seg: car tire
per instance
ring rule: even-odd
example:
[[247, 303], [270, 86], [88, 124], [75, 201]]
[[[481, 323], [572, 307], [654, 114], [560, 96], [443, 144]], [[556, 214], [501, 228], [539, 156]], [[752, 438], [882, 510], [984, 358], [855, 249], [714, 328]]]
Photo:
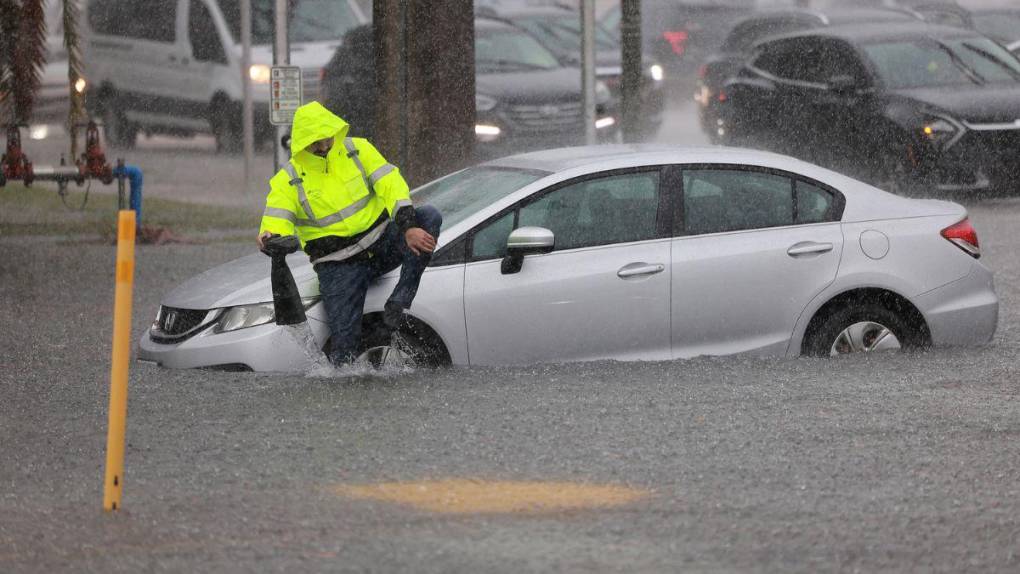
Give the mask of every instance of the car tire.
[[125, 116], [122, 103], [115, 92], [107, 91], [100, 99], [98, 110], [102, 123], [107, 146], [125, 149], [131, 149], [135, 148], [139, 127], [135, 124], [131, 123]]
[[210, 107], [210, 126], [216, 142], [216, 151], [222, 153], [237, 153], [243, 145], [242, 122], [242, 111], [240, 106], [228, 101], [220, 99], [213, 102]]
[[896, 350], [915, 350], [925, 347], [923, 335], [898, 313], [881, 304], [872, 301], [844, 306], [833, 311], [805, 336], [803, 351], [805, 355], [823, 357], [865, 352]]
[[[426, 328], [411, 320], [405, 320], [398, 330], [399, 344], [398, 348], [408, 357], [413, 367], [418, 368], [438, 368], [449, 364], [449, 356], [442, 344], [434, 341], [432, 337], [425, 333]], [[364, 326], [361, 346], [359, 350], [359, 357], [371, 348], [389, 346], [393, 342], [388, 330], [382, 328], [381, 323], [372, 322]]]

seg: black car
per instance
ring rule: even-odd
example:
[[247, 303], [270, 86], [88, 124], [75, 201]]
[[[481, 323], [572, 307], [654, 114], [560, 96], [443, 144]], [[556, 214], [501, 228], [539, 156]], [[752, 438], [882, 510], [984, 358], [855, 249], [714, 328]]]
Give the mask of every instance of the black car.
[[[500, 21], [486, 18], [475, 18], [476, 103], [476, 155], [482, 159], [528, 150], [583, 144], [585, 135], [581, 94], [580, 69], [562, 65], [551, 52], [524, 31]], [[345, 118], [359, 118], [362, 126], [374, 125], [374, 82], [369, 68], [373, 66], [371, 29], [352, 30], [323, 72], [322, 97], [327, 108]], [[611, 141], [619, 131], [609, 89], [600, 83], [596, 90], [596, 127], [601, 141]], [[352, 124], [352, 134], [371, 136], [371, 130]]]
[[758, 144], [841, 170], [886, 187], [915, 186], [921, 191], [981, 191], [1020, 176], [1020, 61], [995, 41], [970, 30], [917, 24], [897, 24], [823, 29], [771, 38], [755, 46], [751, 59], [725, 87], [730, 105], [725, 108], [730, 141]]
[[[563, 65], [571, 67], [581, 66], [581, 29], [578, 10], [555, 5], [539, 6], [517, 4], [509, 6], [489, 6], [476, 9], [478, 13], [500, 19], [527, 32], [552, 52]], [[643, 70], [641, 89], [640, 131], [643, 136], [649, 137], [657, 133], [662, 121], [664, 107], [663, 66], [646, 53], [642, 58]], [[622, 53], [620, 44], [609, 31], [597, 23], [594, 32], [596, 56], [596, 75], [609, 89], [615, 105], [620, 101], [620, 85], [622, 73]]]
[[722, 120], [722, 108], [727, 104], [727, 96], [723, 88], [724, 82], [740, 69], [749, 55], [753, 46], [764, 38], [799, 31], [831, 26], [854, 25], [881, 22], [913, 22], [919, 20], [916, 16], [904, 11], [877, 8], [820, 10], [789, 8], [760, 11], [738, 20], [723, 42], [718, 51], [710, 56], [699, 69], [695, 99], [699, 105], [699, 116], [702, 129], [714, 143], [719, 143], [725, 136], [726, 128]]

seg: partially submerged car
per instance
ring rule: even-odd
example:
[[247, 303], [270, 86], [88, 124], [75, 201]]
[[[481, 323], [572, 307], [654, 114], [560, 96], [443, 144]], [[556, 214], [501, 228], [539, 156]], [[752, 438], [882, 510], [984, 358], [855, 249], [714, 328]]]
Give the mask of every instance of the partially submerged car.
[[[705, 355], [829, 355], [873, 350], [987, 343], [996, 329], [998, 304], [990, 271], [979, 260], [979, 241], [963, 207], [952, 202], [901, 198], [837, 173], [789, 157], [754, 150], [623, 145], [558, 149], [512, 156], [459, 171], [415, 190], [412, 200], [436, 206], [445, 216], [439, 244], [402, 332], [419, 364], [485, 365], [602, 360], [664, 360]], [[300, 346], [274, 321], [268, 257], [257, 252], [198, 275], [171, 291], [163, 300], [153, 327], [141, 337], [138, 358], [170, 368], [214, 367], [277, 371], [306, 369], [307, 360]], [[302, 253], [289, 257], [318, 347], [327, 348], [330, 340], [313, 268]], [[398, 276], [393, 271], [371, 287], [365, 302], [366, 333], [370, 333]], [[369, 335], [365, 348], [381, 344]]]

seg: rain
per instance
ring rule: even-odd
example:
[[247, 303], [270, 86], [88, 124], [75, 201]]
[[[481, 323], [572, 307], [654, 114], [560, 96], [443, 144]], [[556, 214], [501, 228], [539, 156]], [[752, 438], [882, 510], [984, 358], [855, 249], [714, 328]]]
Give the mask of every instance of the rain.
[[[154, 571], [617, 572], [1017, 571], [1020, 567], [1020, 312], [1020, 5], [1010, 0], [282, 0], [0, 0], [0, 115], [4, 139], [0, 216], [0, 572]], [[399, 191], [398, 177], [411, 188], [410, 204], [438, 209], [443, 222], [416, 295], [395, 324], [385, 313], [402, 273], [376, 242], [352, 259], [313, 264], [314, 243], [357, 210], [327, 216], [324, 196], [361, 189], [363, 207]], [[286, 174], [295, 109], [312, 101], [346, 122], [360, 152], [347, 156], [339, 135], [323, 164], [336, 185]], [[338, 362], [322, 266], [371, 266], [356, 353]], [[255, 242], [268, 217], [290, 217], [300, 239], [272, 257]], [[287, 62], [279, 61], [274, 4], [288, 5]], [[126, 368], [126, 429], [117, 439], [118, 364]], [[275, 175], [294, 196], [291, 216], [267, 197]], [[405, 230], [392, 203], [379, 211], [380, 231]], [[402, 255], [412, 240], [392, 232]]]

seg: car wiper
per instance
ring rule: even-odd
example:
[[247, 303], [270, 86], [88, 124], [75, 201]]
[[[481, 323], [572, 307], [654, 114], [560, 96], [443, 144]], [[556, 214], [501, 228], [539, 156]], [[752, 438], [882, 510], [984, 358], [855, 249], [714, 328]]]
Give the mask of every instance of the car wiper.
[[976, 84], [982, 85], [988, 82], [978, 73], [966, 65], [966, 64], [952, 49], [938, 41], [933, 41], [934, 44], [941, 50], [947, 54], [952, 62], [970, 79]]
[[1006, 62], [994, 54], [978, 46], [975, 46], [966, 42], [962, 42], [961, 45], [965, 48], [975, 53], [996, 64], [1000, 67], [1006, 70], [1008, 74], [1012, 76], [1015, 80], [1020, 81], [1020, 72], [1013, 68]]

